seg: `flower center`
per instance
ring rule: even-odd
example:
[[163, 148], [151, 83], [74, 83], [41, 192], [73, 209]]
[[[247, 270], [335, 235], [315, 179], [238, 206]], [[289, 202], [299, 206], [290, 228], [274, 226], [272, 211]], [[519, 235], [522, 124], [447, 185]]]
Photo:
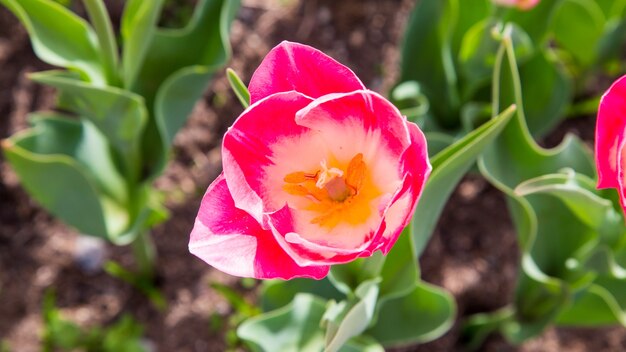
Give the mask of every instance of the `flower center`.
[[369, 204], [372, 199], [379, 195], [377, 188], [372, 185], [367, 176], [367, 167], [363, 159], [363, 154], [358, 153], [350, 161], [344, 171], [338, 167], [329, 167], [326, 160], [322, 161], [319, 169], [311, 173], [299, 171], [288, 174], [284, 177], [283, 189], [291, 195], [304, 197], [309, 200], [304, 209], [316, 213], [311, 222], [330, 229], [342, 221], [353, 225], [363, 223], [369, 216], [371, 212]]

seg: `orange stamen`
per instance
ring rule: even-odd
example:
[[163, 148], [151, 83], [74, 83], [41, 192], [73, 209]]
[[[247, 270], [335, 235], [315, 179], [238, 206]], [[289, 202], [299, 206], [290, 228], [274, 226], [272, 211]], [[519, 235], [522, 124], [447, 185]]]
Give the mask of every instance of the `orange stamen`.
[[370, 201], [379, 195], [378, 190], [367, 178], [367, 167], [363, 159], [363, 153], [358, 153], [350, 161], [345, 169], [328, 166], [325, 160], [320, 163], [320, 169], [313, 173], [298, 171], [287, 174], [284, 178], [283, 189], [290, 195], [308, 198], [311, 203], [302, 206], [307, 210], [317, 214], [310, 222], [326, 228], [332, 228], [341, 222], [346, 222], [350, 224], [357, 224], [367, 219], [371, 211], [370, 206]]

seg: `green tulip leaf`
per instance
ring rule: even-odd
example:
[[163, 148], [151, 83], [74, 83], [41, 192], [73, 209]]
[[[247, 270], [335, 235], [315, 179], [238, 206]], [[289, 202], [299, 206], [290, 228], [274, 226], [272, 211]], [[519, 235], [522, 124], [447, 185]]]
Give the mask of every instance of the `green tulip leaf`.
[[407, 226], [404, 230], [390, 252], [385, 257], [378, 251], [372, 257], [366, 258], [360, 258], [347, 264], [333, 266], [330, 271], [329, 280], [338, 290], [347, 295], [352, 294], [362, 282], [379, 277], [381, 278], [380, 287], [380, 301], [405, 295], [413, 290], [419, 279], [419, 273], [409, 228]]
[[[555, 149], [544, 149], [538, 146], [531, 136], [526, 124], [524, 109], [519, 109], [514, 119], [484, 152], [479, 160], [479, 169], [488, 180], [508, 196], [507, 203], [518, 233], [518, 237], [522, 251], [522, 269], [515, 297], [516, 320], [504, 326], [502, 331], [510, 341], [518, 343], [541, 332], [567, 304], [569, 295], [568, 281], [575, 282], [580, 278], [570, 278], [566, 262], [578, 250], [596, 236], [595, 232], [572, 213], [565, 203], [550, 195], [535, 193], [523, 197], [513, 191], [515, 187], [526, 180], [557, 172], [567, 166], [583, 176], [594, 177], [594, 169], [588, 149], [576, 138], [569, 136]], [[524, 102], [519, 74], [510, 42], [504, 40], [501, 48], [494, 78], [496, 87], [502, 87], [500, 94], [495, 96], [495, 108], [501, 104], [505, 106], [512, 103], [523, 106]]]
[[138, 74], [145, 59], [149, 47], [152, 41], [156, 29], [156, 25], [160, 15], [164, 0], [142, 1], [144, 0], [127, 0], [121, 20], [120, 30], [124, 45], [122, 55], [122, 71], [124, 87], [128, 89], [134, 86]]
[[377, 301], [379, 292], [379, 278], [361, 283], [355, 291], [355, 302], [342, 309], [344, 305], [331, 305], [329, 309], [330, 314], [325, 314], [323, 320], [324, 324], [326, 325], [325, 352], [336, 352], [351, 338], [359, 335], [369, 326], [374, 316]]
[[440, 152], [431, 159], [433, 170], [427, 182], [411, 223], [412, 235], [417, 255], [421, 254], [429, 240], [441, 212], [446, 201], [456, 185], [462, 177], [473, 164], [480, 154], [499, 134], [511, 119], [515, 111], [515, 107], [511, 107], [496, 118], [483, 125], [457, 142]]
[[6, 7], [16, 15], [27, 29], [35, 52], [40, 59], [52, 65], [60, 66], [79, 71], [83, 74], [83, 79], [97, 85], [104, 85], [106, 81], [96, 36], [92, 29], [87, 22], [61, 5], [49, 0], [0, 0]]
[[[157, 94], [154, 106], [154, 114], [157, 127], [162, 140], [158, 145], [162, 146], [159, 159], [160, 163], [155, 171], [159, 172], [153, 176], [159, 175], [165, 167], [165, 157], [167, 157], [173, 140], [176, 134], [185, 123], [195, 104], [201, 97], [215, 69], [202, 66], [191, 66], [180, 70], [173, 74], [164, 82]], [[150, 151], [155, 152], [157, 149], [153, 147]]]
[[250, 94], [246, 86], [241, 79], [237, 74], [232, 68], [228, 68], [226, 71], [228, 81], [232, 89], [245, 110], [250, 104]]
[[[521, 86], [522, 92], [524, 99], [524, 110], [526, 122], [529, 130], [535, 136], [539, 136], [553, 129], [563, 118], [567, 108], [573, 99], [573, 92], [571, 79], [569, 75], [559, 67], [556, 63], [549, 59], [545, 52], [541, 51], [520, 66]], [[513, 96], [512, 92], [502, 94], [509, 94]], [[502, 87], [505, 91], [508, 86]]]
[[385, 352], [384, 348], [374, 339], [368, 336], [360, 335], [349, 340], [338, 352]]
[[288, 281], [280, 280], [267, 280], [263, 282], [261, 294], [261, 308], [266, 312], [280, 308], [290, 303], [299, 292], [306, 292], [325, 299], [339, 301], [344, 298], [343, 294], [339, 291], [330, 283], [328, 279], [319, 280], [301, 279], [293, 279]]
[[595, 0], [565, 0], [560, 2], [554, 10], [550, 23], [550, 27], [553, 33], [555, 41], [562, 47], [572, 54], [584, 67], [589, 66], [594, 62], [599, 42], [604, 32], [604, 28], [606, 20], [602, 10]]
[[529, 36], [532, 41], [539, 49], [548, 45], [550, 30], [550, 20], [555, 8], [561, 1], [539, 1], [535, 7], [528, 11], [523, 11], [515, 9], [512, 9], [507, 12], [504, 17], [504, 23], [514, 23], [520, 26]]
[[[36, 127], [18, 134], [3, 143], [4, 154], [20, 178], [22, 184], [41, 205], [53, 214], [85, 234], [105, 238], [110, 238], [123, 231], [128, 225], [129, 219], [123, 208], [108, 195], [123, 191], [116, 189], [122, 185], [114, 183], [115, 178], [104, 181], [93, 174], [92, 167], [114, 176], [114, 170], [108, 170], [106, 148], [102, 150], [93, 149], [103, 140], [98, 140], [88, 126], [72, 120], [50, 117], [34, 121]], [[83, 154], [84, 149], [95, 153], [89, 155]], [[87, 164], [86, 158], [93, 158]], [[94, 165], [97, 159], [101, 165]], [[102, 159], [94, 158], [98, 154]], [[123, 193], [116, 196], [124, 197]], [[87, 148], [81, 149], [84, 144]]]
[[301, 293], [296, 295], [292, 303], [279, 309], [253, 317], [243, 322], [237, 330], [237, 335], [244, 340], [253, 351], [302, 351], [319, 352], [324, 345], [324, 333], [320, 326], [326, 307], [325, 301], [310, 294]]
[[163, 170], [173, 135], [183, 125], [196, 102], [202, 95], [213, 72], [225, 63], [231, 51], [228, 39], [229, 27], [239, 6], [239, 0], [200, 0], [197, 5], [193, 16], [186, 27], [178, 29], [157, 29], [153, 34], [138, 75], [131, 90], [145, 97], [149, 110], [154, 112], [156, 119], [149, 121], [142, 139], [142, 153], [149, 176], [156, 176]]
[[121, 89], [112, 87], [98, 87], [78, 80], [65, 73], [58, 71], [48, 71], [32, 74], [31, 77], [34, 81], [55, 87], [61, 92], [59, 107], [72, 112], [91, 121], [106, 138], [124, 161], [125, 173], [129, 175], [129, 179], [136, 178], [140, 161], [138, 153], [139, 141], [145, 125], [148, 120], [148, 114], [142, 97]]
[[595, 229], [599, 229], [605, 224], [607, 213], [615, 211], [612, 202], [599, 196], [594, 193], [595, 187], [594, 181], [584, 175], [576, 174], [571, 168], [562, 173], [552, 174], [540, 176], [524, 182], [517, 186], [514, 191], [518, 196], [528, 196], [532, 194], [550, 194], [562, 200], [572, 213], [588, 226]]
[[[561, 312], [557, 318], [557, 323], [562, 326], [591, 327], [619, 324], [626, 326], [626, 303], [622, 297], [626, 297], [626, 284], [623, 280], [612, 280], [615, 285], [611, 285], [613, 293], [603, 287], [601, 282], [593, 285], [587, 290], [583, 292], [575, 298], [571, 306]], [[616, 299], [620, 296], [621, 302]]]
[[[497, 31], [498, 23], [492, 19], [486, 19], [477, 23], [469, 29], [463, 38], [462, 45], [459, 54], [459, 65], [467, 86], [464, 90], [463, 96], [473, 96], [475, 91], [481, 86], [489, 82], [492, 74], [495, 61], [495, 57], [499, 46], [499, 41], [493, 36]], [[520, 62], [524, 62], [533, 55], [534, 49], [532, 41], [522, 28], [512, 23], [511, 38], [515, 48], [517, 57]]]
[[421, 343], [433, 340], [445, 333], [452, 325], [454, 321], [456, 310], [453, 297], [445, 291], [429, 284], [421, 282], [408, 294], [400, 297], [387, 300], [381, 303], [379, 313], [375, 325], [368, 329], [366, 334], [373, 337], [385, 347]]
[[409, 294], [415, 287], [419, 280], [419, 271], [417, 263], [417, 257], [414, 251], [413, 238], [410, 233], [410, 228], [406, 227], [391, 250], [386, 257], [379, 274], [382, 279], [380, 283], [380, 302], [389, 299], [400, 297]]
[[454, 27], [457, 21], [459, 0], [442, 0], [440, 1], [422, 1], [418, 2], [411, 15], [402, 45], [402, 58], [400, 82], [411, 81], [418, 81], [423, 91], [430, 102], [430, 106], [440, 125], [450, 128], [456, 126], [460, 99], [458, 95], [457, 80], [453, 57], [450, 46]]

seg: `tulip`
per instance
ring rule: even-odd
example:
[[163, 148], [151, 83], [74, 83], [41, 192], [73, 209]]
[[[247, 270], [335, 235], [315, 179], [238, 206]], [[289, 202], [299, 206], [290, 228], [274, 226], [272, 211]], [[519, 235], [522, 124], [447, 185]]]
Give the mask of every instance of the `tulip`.
[[626, 112], [626, 76], [623, 76], [615, 82], [602, 97], [600, 103], [597, 116], [595, 143], [595, 157], [598, 174], [598, 189], [610, 188], [614, 188], [618, 190], [620, 200], [622, 207], [626, 210], [625, 167], [625, 150]]
[[494, 3], [500, 6], [507, 7], [515, 7], [521, 10], [526, 11], [530, 10], [538, 4], [540, 0], [492, 0]]
[[297, 43], [283, 42], [270, 51], [253, 75], [249, 86], [251, 104], [238, 118], [224, 136], [222, 150], [223, 172], [209, 187], [202, 200], [190, 240], [190, 251], [210, 265], [232, 275], [262, 279], [306, 277], [320, 279], [326, 276], [331, 265], [349, 262], [357, 258], [371, 256], [376, 250], [387, 254], [411, 218], [431, 168], [427, 156], [426, 139], [416, 124], [407, 121], [395, 106], [375, 92], [367, 90], [352, 71], [314, 48]]

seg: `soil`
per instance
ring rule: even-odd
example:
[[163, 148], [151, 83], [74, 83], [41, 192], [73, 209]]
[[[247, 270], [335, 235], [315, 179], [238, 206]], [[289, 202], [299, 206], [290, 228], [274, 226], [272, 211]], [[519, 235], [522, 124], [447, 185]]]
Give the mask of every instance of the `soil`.
[[[56, 291], [57, 302], [63, 317], [85, 327], [110, 324], [127, 311], [144, 325], [146, 340], [159, 351], [223, 351], [227, 346], [224, 329], [210, 327], [214, 316], [228, 317], [233, 311], [226, 300], [211, 288], [210, 283], [216, 282], [232, 286], [252, 301], [255, 292], [243, 288], [239, 280], [212, 269], [188, 253], [187, 241], [203, 192], [221, 170], [220, 137], [242, 110], [223, 75], [219, 74], [174, 142], [174, 159], [156, 184], [166, 195], [172, 218], [152, 231], [159, 255], [158, 267], [159, 283], [168, 305], [166, 310], [159, 311], [129, 285], [102, 272], [81, 269], [75, 258], [82, 241], [76, 231], [57, 221], [35, 203], [21, 187], [16, 176], [0, 154], [0, 341], [5, 340], [13, 351], [39, 351], [42, 330], [41, 305], [44, 292], [51, 287]], [[267, 51], [283, 40], [299, 41], [315, 46], [353, 69], [368, 87], [384, 94], [398, 75], [398, 43], [414, 0], [306, 0], [244, 0], [231, 32], [234, 55], [229, 64], [247, 81]], [[469, 314], [498, 309], [512, 300], [519, 259], [516, 237], [502, 195], [479, 176], [469, 175], [461, 182], [447, 204], [432, 238], [420, 261], [423, 279], [453, 292], [458, 304], [458, 320], [452, 330], [433, 342], [401, 349], [405, 351], [460, 351], [458, 322]], [[25, 31], [8, 11], [1, 8], [0, 16], [0, 140], [27, 127], [26, 114], [31, 111], [51, 108], [54, 103], [54, 91], [30, 82], [25, 74], [51, 68], [35, 58]], [[482, 351], [617, 351], [626, 349], [626, 332], [623, 328], [583, 329], [550, 328], [541, 336], [518, 347], [511, 346], [498, 336], [489, 338]], [[574, 131], [591, 143], [593, 136], [593, 117], [566, 121], [545, 143], [555, 145], [566, 131]], [[107, 257], [132, 268], [132, 257], [128, 248], [106, 245]], [[115, 19], [120, 17], [122, 0], [112, 0], [107, 3]], [[488, 213], [489, 222], [483, 221]]]

